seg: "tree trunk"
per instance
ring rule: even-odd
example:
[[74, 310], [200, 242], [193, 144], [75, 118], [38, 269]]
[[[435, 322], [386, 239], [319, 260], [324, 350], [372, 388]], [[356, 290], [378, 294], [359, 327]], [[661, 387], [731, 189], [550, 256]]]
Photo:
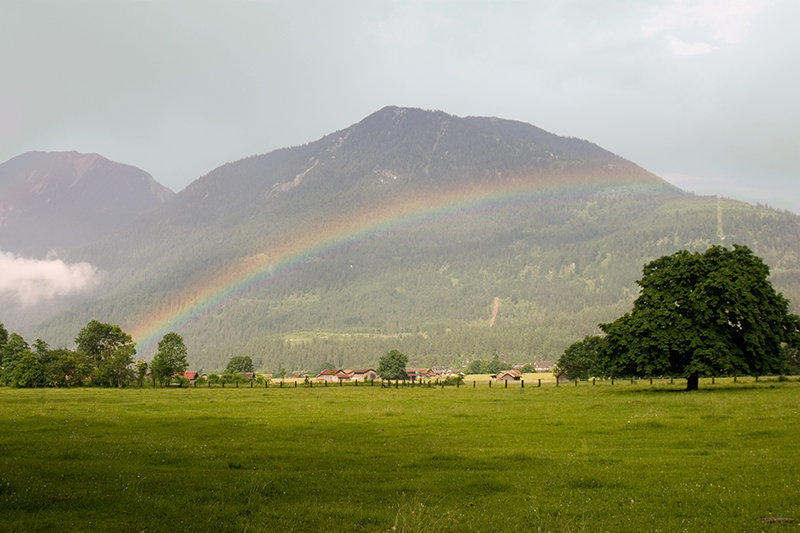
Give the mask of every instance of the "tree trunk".
[[686, 391], [691, 391], [698, 390], [699, 382], [699, 376], [696, 372], [687, 378], [687, 386]]

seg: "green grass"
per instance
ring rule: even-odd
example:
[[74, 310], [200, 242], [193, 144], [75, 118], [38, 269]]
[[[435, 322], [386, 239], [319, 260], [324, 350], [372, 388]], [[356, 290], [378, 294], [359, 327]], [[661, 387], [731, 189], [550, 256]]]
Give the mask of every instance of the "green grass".
[[454, 388], [313, 387], [148, 389], [0, 390], [0, 531], [222, 532], [301, 531], [642, 531], [799, 531], [798, 523], [762, 523], [760, 517], [789, 517], [800, 521], [800, 383], [792, 381], [702, 382], [700, 392], [682, 393], [685, 383], [597, 383], [504, 387], [482, 383]]

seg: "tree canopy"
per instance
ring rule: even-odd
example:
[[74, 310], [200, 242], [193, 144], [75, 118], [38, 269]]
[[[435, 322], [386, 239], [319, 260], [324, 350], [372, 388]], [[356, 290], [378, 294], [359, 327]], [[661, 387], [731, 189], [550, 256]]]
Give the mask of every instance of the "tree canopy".
[[408, 358], [397, 350], [391, 350], [384, 356], [380, 358], [377, 372], [382, 379], [408, 379], [406, 368], [408, 362]]
[[166, 333], [158, 345], [158, 351], [153, 358], [151, 365], [151, 372], [154, 378], [165, 384], [169, 383], [172, 377], [176, 374], [182, 375], [188, 367], [187, 356], [187, 350], [183, 338], [178, 334], [174, 332]]
[[800, 346], [800, 317], [789, 313], [787, 300], [774, 290], [768, 278], [770, 269], [745, 246], [734, 245], [732, 250], [715, 245], [702, 254], [683, 251], [654, 260], [645, 266], [642, 279], [636, 283], [642, 288], [631, 312], [613, 322], [599, 325], [606, 334], [602, 347], [603, 354], [613, 375], [636, 376], [673, 375], [688, 378], [687, 390], [697, 389], [699, 376], [732, 375], [761, 375], [782, 372], [786, 361], [786, 346]]
[[[3, 324], [4, 323], [0, 323], [0, 351], [4, 347], [8, 339], [8, 332], [5, 328]], [[0, 358], [0, 363], [2, 363], [2, 361]]]
[[119, 326], [100, 322], [96, 320], [92, 320], [81, 330], [75, 340], [78, 351], [91, 356], [99, 363], [104, 357], [106, 352], [113, 351], [123, 346], [134, 344], [130, 335], [123, 332]]
[[606, 375], [606, 369], [602, 367], [599, 352], [603, 339], [598, 336], [588, 336], [581, 341], [576, 342], [567, 348], [556, 364], [554, 374], [565, 373], [567, 378], [571, 380], [578, 379], [587, 379], [591, 377], [602, 377]]
[[254, 366], [252, 358], [248, 356], [234, 356], [229, 361], [225, 370], [225, 374], [233, 374], [254, 372]]

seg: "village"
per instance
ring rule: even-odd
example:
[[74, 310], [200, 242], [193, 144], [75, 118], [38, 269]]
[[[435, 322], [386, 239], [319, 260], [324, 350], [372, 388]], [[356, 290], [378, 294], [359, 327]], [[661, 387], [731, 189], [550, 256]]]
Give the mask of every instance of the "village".
[[[212, 384], [217, 383], [223, 384], [227, 383], [254, 382], [266, 385], [273, 382], [314, 383], [353, 383], [381, 381], [381, 377], [374, 368], [361, 368], [359, 369], [326, 369], [320, 372], [315, 376], [306, 372], [299, 372], [276, 376], [272, 373], [242, 372], [235, 374], [235, 380], [226, 375], [200, 373], [196, 371], [183, 371], [183, 381], [191, 385], [202, 383]], [[430, 368], [406, 368], [407, 379], [398, 380], [412, 384], [458, 378], [466, 376], [464, 372], [444, 368], [440, 369]], [[489, 379], [499, 382], [507, 382], [522, 381], [523, 373], [520, 368], [531, 365], [515, 365], [519, 368], [514, 368], [487, 375]], [[545, 361], [532, 364], [535, 373], [546, 373], [552, 371], [555, 366], [555, 362]], [[556, 376], [558, 381], [568, 381], [562, 373]]]

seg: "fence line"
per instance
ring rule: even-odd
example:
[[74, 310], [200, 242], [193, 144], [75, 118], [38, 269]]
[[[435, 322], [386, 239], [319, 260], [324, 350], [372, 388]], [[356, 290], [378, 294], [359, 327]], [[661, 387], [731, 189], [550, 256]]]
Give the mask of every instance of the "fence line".
[[[309, 379], [301, 380], [250, 380], [233, 382], [234, 388], [239, 388], [239, 382], [252, 388], [263, 383], [264, 388], [312, 388], [316, 385], [326, 387], [331, 383], [344, 387], [357, 387], [362, 386], [384, 388], [430, 388], [450, 386], [456, 388], [469, 385], [463, 380], [447, 380], [438, 378], [427, 380], [384, 379], [372, 380], [333, 381]], [[642, 384], [660, 386], [685, 386], [687, 378], [680, 378], [670, 377], [628, 378], [622, 383], [615, 378], [583, 380], [546, 379], [536, 378], [535, 387], [540, 388], [550, 386], [558, 388], [562, 384], [572, 383], [574, 387], [587, 386], [638, 386]], [[774, 376], [735, 376], [719, 378], [721, 384], [735, 384], [739, 385], [778, 381], [800, 381], [800, 377]], [[503, 389], [513, 388], [525, 389], [525, 379], [513, 380], [472, 379], [472, 389], [480, 387], [495, 388], [494, 384], [503, 383]], [[717, 377], [700, 378], [700, 385], [713, 386], [717, 385]], [[207, 380], [200, 386], [225, 388], [226, 382], [213, 383]], [[188, 386], [195, 388], [199, 385], [195, 381]]]

